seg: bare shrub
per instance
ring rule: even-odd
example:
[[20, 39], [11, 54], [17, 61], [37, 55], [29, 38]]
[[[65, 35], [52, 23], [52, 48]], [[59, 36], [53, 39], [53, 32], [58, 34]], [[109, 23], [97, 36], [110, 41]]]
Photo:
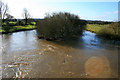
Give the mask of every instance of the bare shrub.
[[73, 14], [68, 13], [64, 13], [60, 12], [61, 13], [54, 13], [50, 15], [49, 13], [47, 16], [43, 19], [45, 20], [38, 21], [36, 25], [37, 25], [37, 32], [39, 37], [44, 37], [46, 39], [67, 39], [72, 37], [76, 37], [82, 34], [85, 24], [86, 26], [86, 21], [82, 20], [80, 20], [78, 16]]
[[116, 23], [109, 24], [109, 25], [102, 28], [98, 33], [98, 34], [107, 38], [107, 37], [113, 39], [117, 38], [120, 39], [120, 27], [118, 22], [114, 22]]

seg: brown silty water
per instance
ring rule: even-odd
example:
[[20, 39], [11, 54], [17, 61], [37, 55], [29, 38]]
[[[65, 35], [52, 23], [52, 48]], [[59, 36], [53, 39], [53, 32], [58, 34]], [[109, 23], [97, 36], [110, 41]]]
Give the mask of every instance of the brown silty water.
[[5, 78], [111, 78], [118, 77], [118, 48], [120, 45], [114, 41], [102, 39], [97, 37], [96, 34], [86, 31], [84, 31], [83, 36], [76, 40], [62, 41], [48, 41], [40, 39], [37, 38], [35, 29], [30, 31], [18, 32], [17, 33], [0, 35], [2, 38], [3, 47], [2, 60], [2, 77]]

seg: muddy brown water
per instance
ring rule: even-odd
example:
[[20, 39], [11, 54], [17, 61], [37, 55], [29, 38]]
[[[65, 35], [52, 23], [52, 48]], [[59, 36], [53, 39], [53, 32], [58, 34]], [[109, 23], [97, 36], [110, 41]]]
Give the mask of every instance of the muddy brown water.
[[96, 36], [96, 34], [86, 31], [84, 31], [83, 36], [76, 40], [62, 41], [48, 41], [40, 39], [37, 38], [35, 30], [29, 30], [31, 31], [16, 32], [16, 33], [0, 35], [1, 38], [2, 36], [2, 46], [1, 48], [3, 49], [2, 56], [2, 77], [5, 78], [111, 78], [118, 77], [118, 53], [119, 41], [118, 43], [115, 41], [103, 39]]

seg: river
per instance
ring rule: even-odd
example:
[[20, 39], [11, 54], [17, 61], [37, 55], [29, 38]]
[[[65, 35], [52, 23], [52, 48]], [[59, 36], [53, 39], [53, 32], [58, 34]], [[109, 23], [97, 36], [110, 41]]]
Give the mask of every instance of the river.
[[120, 42], [118, 42], [97, 37], [95, 33], [92, 33], [88, 31], [84, 31], [83, 36], [79, 37], [76, 41], [72, 39], [68, 41], [47, 41], [42, 39], [38, 39], [36, 35], [36, 30], [29, 30], [31, 31], [26, 31], [18, 32], [10, 34], [6, 34], [0, 35], [1, 38], [2, 36], [2, 50], [3, 48], [2, 57], [2, 77], [5, 78], [114, 78], [118, 77], [118, 47], [120, 46]]

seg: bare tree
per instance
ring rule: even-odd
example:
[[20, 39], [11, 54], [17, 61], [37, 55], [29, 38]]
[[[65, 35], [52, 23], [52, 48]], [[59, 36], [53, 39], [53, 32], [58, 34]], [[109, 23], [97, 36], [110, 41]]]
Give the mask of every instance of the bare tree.
[[0, 27], [2, 27], [2, 10], [3, 4], [0, 0]]
[[7, 14], [9, 9], [7, 4], [4, 4], [1, 0], [0, 2], [0, 16], [1, 20], [0, 21], [0, 25], [2, 25], [2, 19], [4, 22], [4, 20], [6, 16], [6, 14]]
[[23, 13], [23, 17], [25, 20], [25, 24], [29, 23], [28, 22], [28, 19], [30, 19], [30, 15], [27, 9], [25, 8], [24, 7]]
[[6, 15], [6, 19], [13, 19], [15, 17], [11, 15], [12, 14], [7, 13]]

